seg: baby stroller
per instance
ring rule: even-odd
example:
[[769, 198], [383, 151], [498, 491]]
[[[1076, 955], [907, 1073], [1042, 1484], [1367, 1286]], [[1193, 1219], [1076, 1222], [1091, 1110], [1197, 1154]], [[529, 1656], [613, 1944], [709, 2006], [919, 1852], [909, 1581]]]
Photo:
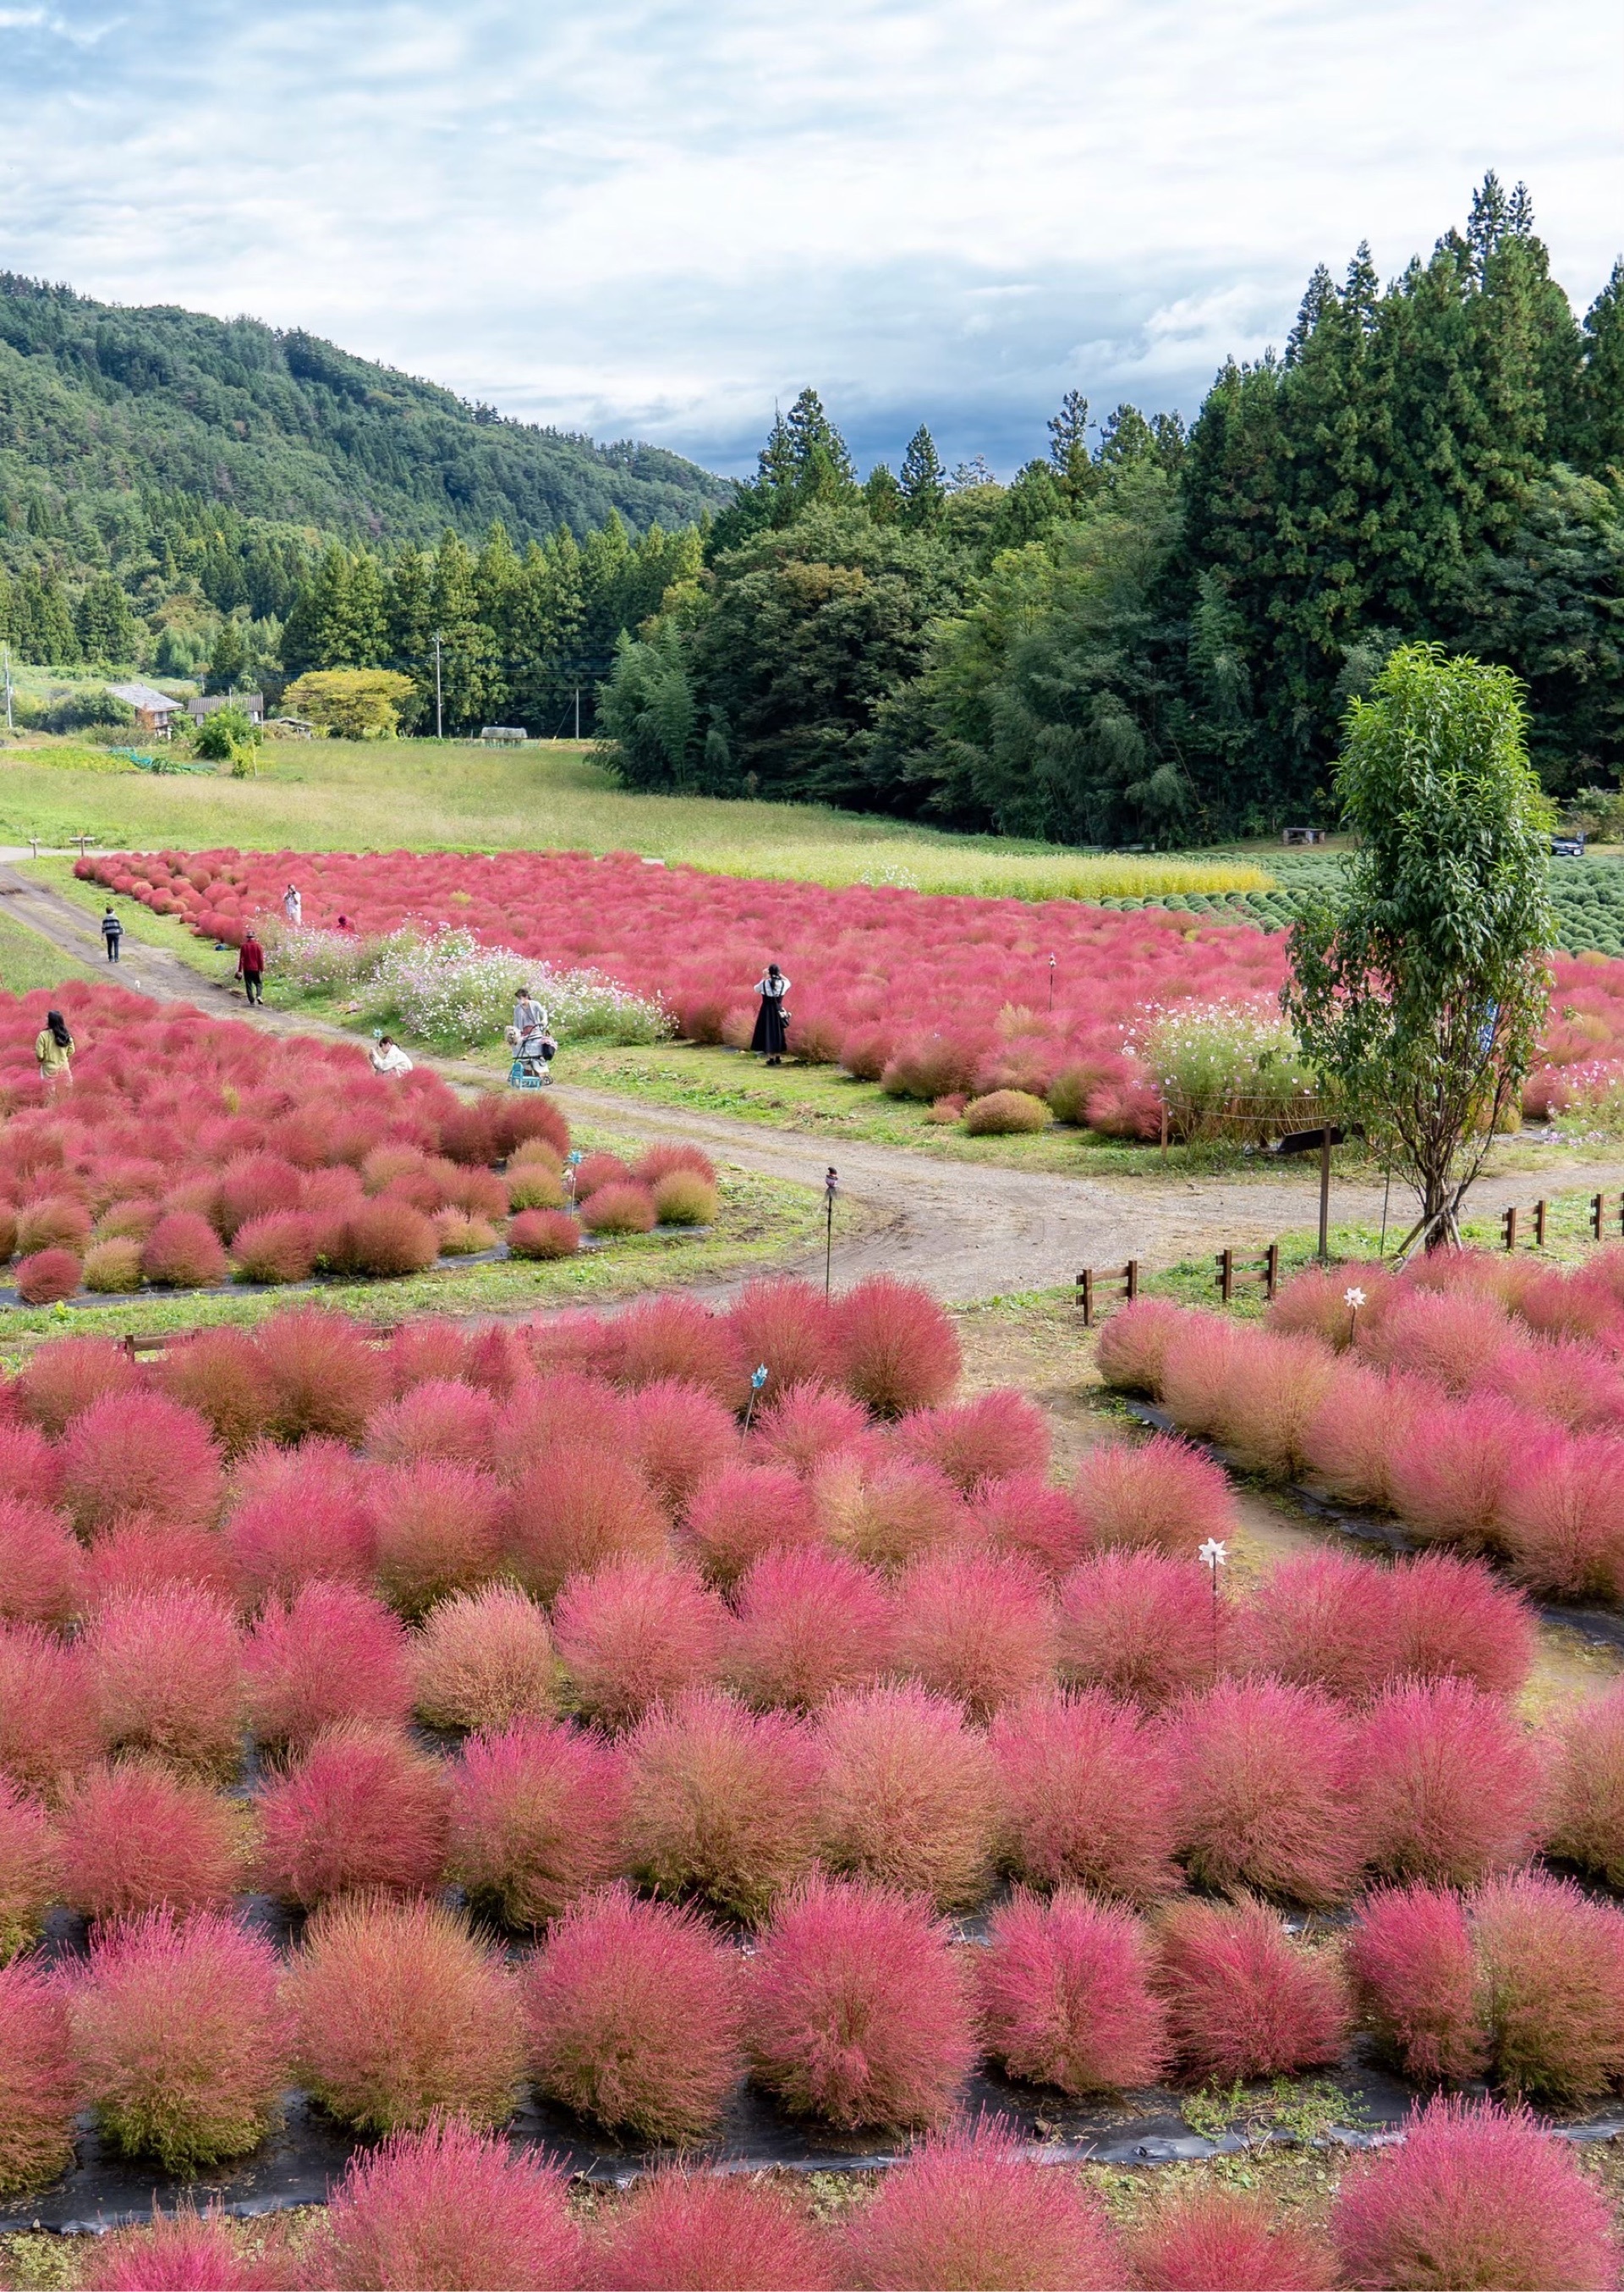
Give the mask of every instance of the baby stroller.
[[514, 1043], [514, 1053], [509, 1075], [510, 1086], [522, 1090], [534, 1090], [548, 1085], [551, 1081], [550, 1066], [558, 1048], [556, 1041], [545, 1029], [533, 1026], [521, 1036], [512, 1029], [508, 1030]]

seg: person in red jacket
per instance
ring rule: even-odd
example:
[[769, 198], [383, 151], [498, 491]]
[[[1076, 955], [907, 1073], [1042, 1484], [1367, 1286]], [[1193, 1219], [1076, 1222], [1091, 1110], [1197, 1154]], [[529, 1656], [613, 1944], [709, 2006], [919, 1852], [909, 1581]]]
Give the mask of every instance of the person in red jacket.
[[240, 946], [237, 972], [243, 981], [247, 999], [250, 1005], [262, 1003], [262, 982], [265, 961], [264, 950], [250, 927]]

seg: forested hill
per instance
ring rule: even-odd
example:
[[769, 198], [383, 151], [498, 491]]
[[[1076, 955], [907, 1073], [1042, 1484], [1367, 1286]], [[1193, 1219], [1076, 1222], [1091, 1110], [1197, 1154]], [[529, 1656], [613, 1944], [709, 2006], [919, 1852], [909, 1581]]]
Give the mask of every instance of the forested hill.
[[730, 497], [731, 486], [672, 453], [629, 442], [609, 445], [514, 421], [301, 332], [281, 333], [245, 318], [227, 322], [173, 307], [117, 308], [8, 272], [0, 272], [0, 531], [72, 541], [76, 527], [95, 526], [116, 556], [117, 528], [150, 520], [150, 497], [181, 495], [231, 506], [247, 517], [388, 544], [430, 541], [449, 527], [472, 537], [499, 519], [520, 545], [567, 525], [578, 535], [603, 524], [614, 510], [632, 528], [683, 526]]

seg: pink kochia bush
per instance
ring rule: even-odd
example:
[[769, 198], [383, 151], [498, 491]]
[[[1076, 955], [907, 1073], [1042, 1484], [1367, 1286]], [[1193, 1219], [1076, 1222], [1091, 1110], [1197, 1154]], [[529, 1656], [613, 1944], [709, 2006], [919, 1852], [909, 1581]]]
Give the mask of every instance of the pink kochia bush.
[[72, 2159], [75, 2115], [79, 2105], [78, 2081], [70, 2054], [67, 2003], [61, 1984], [30, 1959], [0, 1967], [0, 2027], [6, 2032], [0, 2052], [0, 2193], [8, 2197], [53, 2179]]
[[81, 1531], [90, 1536], [134, 1512], [152, 1512], [169, 1521], [200, 1521], [211, 1517], [218, 1503], [221, 1483], [219, 1453], [203, 1417], [154, 1392], [110, 1394], [93, 1401], [70, 1423], [62, 1441], [63, 1499]]
[[415, 1620], [442, 1597], [477, 1587], [497, 1573], [502, 1556], [503, 1496], [494, 1476], [465, 1463], [429, 1457], [382, 1473], [368, 1489], [367, 1503], [374, 1525], [378, 1588], [400, 1614]]
[[1484, 1695], [1462, 1679], [1446, 1678], [1432, 1682], [1403, 1681], [1370, 1705], [1360, 1728], [1355, 1761], [1363, 1844], [1371, 1865], [1382, 1875], [1463, 1885], [1525, 1859], [1537, 1837], [1544, 1788], [1540, 1753], [1500, 1699]]
[[256, 1738], [261, 1744], [304, 1747], [325, 1729], [349, 1720], [403, 1726], [413, 1709], [411, 1652], [406, 1631], [397, 1618], [377, 1600], [345, 1583], [317, 1579], [307, 1583], [286, 1605], [277, 1601], [262, 1610], [245, 1645], [250, 1715]]
[[427, 2125], [438, 2115], [457, 2115], [481, 2127], [504, 2122], [517, 2103], [524, 2074], [524, 2038], [516, 1986], [506, 1968], [447, 1909], [430, 1902], [352, 1898], [326, 1904], [313, 1918], [286, 1977], [285, 1995], [296, 2030], [295, 2072], [333, 2114], [362, 2131], [386, 2132]]
[[819, 1738], [824, 1763], [820, 1808], [823, 1859], [828, 1867], [880, 1880], [945, 1908], [969, 1908], [981, 1899], [991, 1875], [998, 1820], [997, 1771], [989, 1745], [956, 1704], [912, 1683], [845, 1693], [831, 1699], [820, 1715]]
[[20, 1788], [58, 1797], [96, 1753], [98, 1742], [94, 1714], [85, 1691], [82, 1655], [36, 1625], [0, 1625], [0, 1771]]
[[1238, 1523], [1233, 1497], [1224, 1472], [1185, 1442], [1157, 1433], [1143, 1443], [1112, 1442], [1097, 1445], [1083, 1458], [1073, 1495], [1087, 1531], [1097, 1545], [1148, 1546], [1172, 1555], [1192, 1555], [1204, 1540], [1233, 1537]]
[[662, 1894], [702, 1893], [720, 1910], [752, 1922], [767, 1916], [776, 1896], [809, 1868], [816, 1851], [822, 1763], [818, 1744], [804, 1723], [780, 1713], [754, 1713], [724, 1694], [695, 1689], [651, 1711], [628, 1743], [628, 1784], [624, 1834], [631, 1870]]
[[290, 2030], [277, 1997], [278, 1965], [273, 1947], [222, 1913], [200, 1913], [181, 1925], [157, 1912], [92, 1940], [88, 1966], [72, 1989], [72, 2044], [84, 2089], [106, 2137], [125, 2151], [150, 2156], [172, 2173], [193, 2171], [253, 2150], [265, 2135], [287, 2071]]
[[508, 1528], [508, 1558], [519, 1582], [537, 1599], [551, 1601], [572, 1574], [592, 1571], [614, 1558], [660, 1559], [668, 1548], [668, 1521], [647, 1482], [630, 1463], [599, 1449], [562, 1441], [513, 1489]]
[[101, 1743], [108, 1751], [148, 1752], [186, 1770], [222, 1777], [235, 1770], [240, 1758], [245, 1697], [240, 1637], [234, 1619], [223, 1603], [206, 1594], [181, 1586], [149, 1593], [133, 1593], [103, 1604], [83, 1638], [85, 1673]]
[[792, 2110], [842, 2127], [904, 2127], [938, 2123], [947, 2115], [977, 2054], [969, 1997], [949, 1935], [918, 1901], [867, 1883], [810, 1879], [780, 1904], [750, 1966], [745, 2042], [755, 2078]]
[[612, 1730], [635, 1725], [651, 1705], [715, 1681], [728, 1614], [720, 1599], [689, 1571], [671, 1565], [632, 1560], [610, 1564], [593, 1574], [573, 1577], [562, 1587], [552, 1610], [553, 1643], [567, 1674], [572, 1700], [584, 1716]]
[[1351, 1766], [1353, 1737], [1338, 1705], [1309, 1690], [1266, 1679], [1225, 1682], [1181, 1705], [1174, 1722], [1177, 1839], [1192, 1877], [1225, 1891], [1249, 1887], [1297, 1901], [1323, 1904], [1338, 1901], [1350, 1891], [1363, 1860]]
[[1450, 1890], [1414, 1885], [1375, 1889], [1366, 1897], [1348, 1946], [1347, 1968], [1363, 2014], [1386, 2055], [1413, 2079], [1464, 2081], [1482, 2073], [1488, 2062], [1488, 2044], [1482, 2022], [1471, 1932], [1462, 1898]]
[[375, 1525], [368, 1510], [358, 1462], [337, 1441], [317, 1437], [291, 1450], [267, 1442], [250, 1450], [237, 1465], [222, 1537], [245, 1603], [252, 1605], [271, 1595], [289, 1596], [314, 1578], [368, 1584], [376, 1558]]
[[1612, 2292], [1618, 2266], [1607, 2195], [1581, 2169], [1568, 2143], [1553, 2137], [1524, 2111], [1446, 2097], [1435, 2100], [1408, 2120], [1403, 2142], [1345, 2173], [1332, 2209], [1331, 2226], [1344, 2281], [1377, 2288], [1492, 2286], [1505, 2292]]
[[1615, 1888], [1624, 1882], [1624, 1685], [1615, 1685], [1599, 1697], [1577, 1704], [1560, 1723], [1556, 1735], [1546, 1836], [1548, 1850], [1585, 1868], [1596, 1872]]
[[337, 1893], [374, 1888], [406, 1893], [434, 1888], [439, 1882], [448, 1844], [449, 1780], [444, 1765], [390, 1730], [353, 1721], [318, 1734], [289, 1772], [269, 1783], [260, 1796], [260, 1871], [265, 1888], [282, 1900], [309, 1907]]
[[856, 2281], [880, 2292], [909, 2292], [967, 2285], [1056, 2287], [1069, 2292], [1110, 2292], [1128, 2280], [1117, 2238], [1098, 2199], [1063, 2172], [1035, 2167], [996, 2126], [984, 2123], [926, 2140], [888, 2173], [873, 2202], [856, 2213], [847, 2235]]
[[1177, 1890], [1181, 1880], [1173, 1861], [1173, 1779], [1165, 1732], [1152, 1728], [1135, 1709], [1094, 1690], [1086, 1693], [1043, 1692], [1007, 1707], [993, 1720], [988, 1737], [998, 1775], [1001, 1853], [1016, 1874], [1037, 1887], [1083, 1886], [1138, 1904]]
[[448, 1728], [499, 1727], [516, 1719], [550, 1715], [557, 1700], [557, 1665], [546, 1618], [540, 1607], [510, 1585], [497, 1584], [438, 1603], [428, 1614], [413, 1646], [416, 1707], [428, 1723]]
[[1001, 1555], [1024, 1560], [1052, 1581], [1058, 1582], [1091, 1548], [1091, 1535], [1070, 1491], [1049, 1484], [1035, 1473], [1023, 1473], [981, 1482], [972, 1493], [969, 1534]]
[[57, 1512], [27, 1497], [0, 1496], [0, 1619], [59, 1627], [81, 1611], [84, 1598], [84, 1563], [81, 1547]]
[[1222, 2083], [1296, 2072], [1337, 2060], [1347, 2031], [1349, 2013], [1341, 1977], [1333, 1957], [1290, 1938], [1276, 1916], [1255, 1900], [1223, 1907], [1193, 1901], [1177, 1903], [1162, 1913], [1158, 1928], [1157, 1988], [1167, 2007], [1170, 2041], [1180, 2065], [1193, 2079]]
[[832, 2292], [836, 2279], [831, 2240], [815, 2228], [778, 2190], [752, 2179], [667, 2168], [645, 2176], [609, 2219], [593, 2269], [593, 2281], [614, 2292]]
[[153, 1763], [127, 1759], [86, 1771], [63, 1807], [60, 1833], [63, 1898], [72, 1907], [97, 1921], [126, 1918], [162, 1907], [179, 1912], [225, 1906], [242, 1881], [245, 1844], [240, 1811], [217, 1792]]
[[490, 1909], [511, 1927], [541, 1927], [582, 1893], [611, 1879], [618, 1866], [625, 1789], [624, 1756], [591, 1732], [540, 1718], [519, 1718], [504, 1730], [471, 1735], [451, 1771], [450, 1874], [481, 1908]]
[[1054, 1665], [1054, 1626], [1045, 1584], [1026, 1562], [969, 1549], [929, 1554], [905, 1571], [896, 1585], [897, 1666], [932, 1691], [961, 1700], [973, 1717], [985, 1718], [1001, 1705], [1049, 1682]]
[[571, 2292], [584, 2281], [581, 2231], [570, 2215], [564, 2175], [535, 2154], [454, 2121], [438, 2121], [419, 2132], [398, 2134], [354, 2158], [343, 2180], [332, 2191], [300, 2271], [303, 2283], [378, 2288], [430, 2285], [448, 2292], [488, 2292], [491, 2287], [524, 2287], [530, 2292]]
[[1471, 1909], [1483, 2010], [1491, 2038], [1495, 2078], [1505, 2089], [1525, 2098], [1572, 2106], [1602, 2093], [1624, 2071], [1624, 1916], [1612, 1905], [1592, 1901], [1570, 1883], [1530, 1871], [1498, 1880], [1483, 1890]]
[[759, 1707], [780, 1706], [811, 1708], [844, 1689], [865, 1686], [875, 1681], [889, 1663], [896, 1634], [896, 1605], [883, 1577], [840, 1554], [817, 1547], [768, 1550], [749, 1569], [736, 1590], [736, 1613], [723, 1645], [722, 1675], [744, 1700]]
[[781, 1546], [805, 1543], [816, 1534], [808, 1497], [803, 1481], [786, 1465], [726, 1465], [704, 1480], [690, 1495], [685, 1510], [684, 1537], [708, 1578], [727, 1588], [736, 1583], [760, 1558]]
[[623, 1885], [576, 1901], [556, 1922], [522, 1977], [531, 2071], [543, 2094], [608, 2127], [623, 2127], [651, 2141], [689, 2142], [712, 2132], [742, 2070], [740, 1969], [736, 1955], [689, 1909], [638, 1900]]
[[1215, 1597], [1209, 1571], [1190, 1559], [1170, 1559], [1154, 1550], [1107, 1552], [1078, 1566], [1060, 1586], [1057, 1642], [1061, 1678], [1154, 1707], [1168, 1705], [1190, 1690], [1212, 1684], [1225, 1663], [1232, 1618], [1226, 1599]]
[[207, 2285], [212, 2292], [280, 2292], [291, 2280], [290, 2264], [279, 2230], [274, 2227], [257, 2253], [230, 2227], [224, 2214], [213, 2209], [202, 2214], [183, 2199], [170, 2215], [156, 2204], [150, 2223], [100, 2236], [79, 2280], [86, 2292], [179, 2292], [179, 2288]]
[[1154, 2084], [1166, 2067], [1170, 2054], [1164, 2007], [1152, 1988], [1153, 1957], [1144, 1926], [1130, 1912], [1065, 1888], [1046, 1902], [1019, 1890], [991, 1917], [987, 1949], [977, 1957], [977, 1985], [985, 2049], [1012, 2076], [1076, 2094]]
[[50, 1904], [56, 1899], [60, 1886], [60, 1861], [53, 1828], [43, 1805], [0, 1777], [0, 1965], [7, 1962], [38, 1933]]
[[1214, 2292], [1214, 2288], [1244, 2288], [1244, 2292], [1328, 2292], [1335, 2279], [1333, 2256], [1319, 2236], [1276, 2213], [1266, 2199], [1250, 2191], [1209, 2184], [1169, 2194], [1130, 2240], [1130, 2281], [1145, 2292]]
[[945, 1401], [957, 1382], [962, 1364], [958, 1338], [948, 1315], [922, 1289], [882, 1274], [858, 1282], [836, 1303], [835, 1320], [844, 1382], [848, 1391], [878, 1416], [895, 1416]]
[[942, 1470], [966, 1496], [983, 1483], [1023, 1473], [1042, 1476], [1049, 1463], [1051, 1441], [1047, 1421], [1037, 1405], [1016, 1389], [997, 1389], [960, 1404], [923, 1410], [902, 1419], [896, 1429], [898, 1441], [906, 1449]]

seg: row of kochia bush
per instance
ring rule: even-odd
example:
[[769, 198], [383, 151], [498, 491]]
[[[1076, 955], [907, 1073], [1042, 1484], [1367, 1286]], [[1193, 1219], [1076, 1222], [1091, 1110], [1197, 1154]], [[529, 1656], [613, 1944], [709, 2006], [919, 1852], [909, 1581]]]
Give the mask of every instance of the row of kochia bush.
[[1242, 1467], [1285, 1480], [1307, 1479], [1339, 1500], [1392, 1511], [1418, 1537], [1464, 1552], [1494, 1554], [1529, 1590], [1559, 1598], [1618, 1600], [1624, 1591], [1624, 1251], [1615, 1246], [1563, 1272], [1530, 1255], [1448, 1251], [1415, 1263], [1401, 1276], [1377, 1263], [1306, 1272], [1285, 1286], [1261, 1327], [1144, 1299], [1102, 1331], [1099, 1362], [1112, 1384], [1154, 1394], [1184, 1432], [1215, 1441]]
[[[716, 1213], [715, 1170], [695, 1147], [655, 1144], [631, 1168], [613, 1154], [588, 1154], [565, 1179], [570, 1136], [563, 1116], [540, 1094], [488, 1091], [464, 1101], [430, 1072], [380, 1079], [366, 1069], [358, 1049], [264, 1033], [96, 983], [0, 1001], [0, 1257], [17, 1260], [12, 1278], [25, 1303], [48, 1304], [77, 1293], [204, 1287], [234, 1279], [269, 1284], [301, 1280], [318, 1270], [342, 1275], [399, 1276], [505, 1243], [515, 1256], [547, 1259], [575, 1253], [585, 1231], [615, 1235], [709, 1223]], [[72, 1084], [43, 1085], [33, 1067], [33, 1043], [50, 1005], [63, 1009], [75, 1041]]]
[[1519, 2112], [1441, 2099], [1411, 2117], [1402, 2144], [1345, 2165], [1325, 2229], [1246, 2185], [1170, 2182], [1123, 2231], [1074, 2173], [1035, 2161], [985, 2123], [926, 2137], [832, 2221], [771, 2180], [664, 2167], [583, 2218], [547, 2158], [454, 2123], [396, 2135], [355, 2159], [319, 2220], [237, 2225], [185, 2208], [104, 2240], [76, 2280], [89, 2292], [169, 2292], [184, 2284], [220, 2292], [331, 2292], [334, 2287], [536, 2288], [543, 2292], [716, 2292], [720, 2286], [768, 2292], [1003, 2292], [1014, 2286], [1087, 2292], [1328, 2291], [1331, 2285], [1556, 2287], [1604, 2292], [1616, 2282], [1617, 2255], [1606, 2196], [1564, 2146]]

